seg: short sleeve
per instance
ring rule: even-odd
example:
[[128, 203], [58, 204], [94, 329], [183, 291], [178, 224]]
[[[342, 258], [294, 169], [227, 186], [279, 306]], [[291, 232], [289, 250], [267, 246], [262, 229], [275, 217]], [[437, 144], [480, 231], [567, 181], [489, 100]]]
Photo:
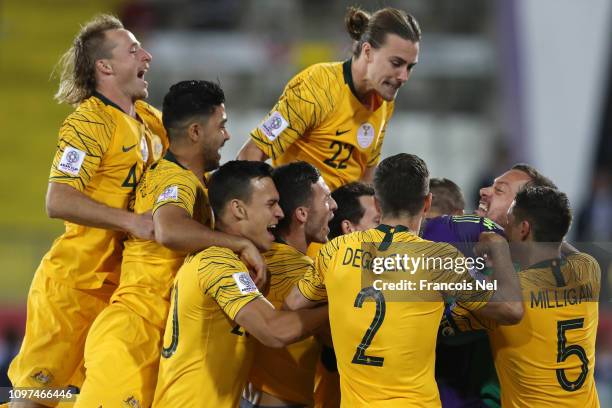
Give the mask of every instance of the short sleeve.
[[201, 259], [198, 268], [198, 279], [201, 291], [205, 294], [213, 298], [222, 310], [233, 320], [240, 310], [250, 302], [263, 296], [262, 295], [251, 278], [245, 265], [236, 258], [235, 254], [223, 248], [209, 248]]
[[58, 143], [50, 173], [49, 182], [68, 184], [82, 192], [98, 170], [101, 161], [110, 145], [115, 128], [115, 124], [110, 114], [100, 111], [76, 111], [67, 118], [60, 129]]
[[337, 249], [336, 242], [332, 241], [324, 245], [318, 253], [315, 259], [314, 266], [310, 267], [303, 277], [298, 283], [298, 288], [304, 297], [314, 302], [327, 300], [327, 293], [325, 283], [325, 275], [328, 274], [331, 261]]
[[268, 157], [275, 159], [279, 157], [298, 139], [310, 130], [317, 127], [335, 107], [335, 100], [343, 84], [339, 84], [333, 66], [318, 65], [310, 68], [294, 77], [286, 86], [279, 100], [260, 125], [251, 132], [250, 137], [254, 142]]
[[175, 174], [169, 177], [158, 185], [154, 193], [155, 200], [153, 205], [152, 212], [154, 213], [161, 207], [167, 204], [175, 205], [185, 210], [193, 217], [195, 203], [196, 201], [198, 188], [196, 179], [186, 172], [180, 174]]

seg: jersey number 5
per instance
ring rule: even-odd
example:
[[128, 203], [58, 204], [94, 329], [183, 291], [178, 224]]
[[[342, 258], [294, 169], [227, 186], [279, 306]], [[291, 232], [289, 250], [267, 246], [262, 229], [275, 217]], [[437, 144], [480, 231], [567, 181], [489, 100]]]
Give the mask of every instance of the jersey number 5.
[[366, 331], [366, 332], [357, 348], [352, 360], [352, 364], [358, 364], [381, 367], [384, 361], [384, 357], [370, 356], [366, 355], [365, 352], [370, 345], [376, 333], [382, 324], [386, 313], [386, 306], [384, 296], [382, 292], [371, 287], [367, 287], [362, 289], [358, 294], [354, 303], [354, 307], [361, 308], [365, 300], [369, 297], [373, 298], [376, 304], [376, 309], [374, 318], [371, 324]]
[[571, 381], [566, 377], [564, 369], [556, 369], [557, 380], [563, 389], [570, 392], [575, 391], [582, 387], [586, 379], [588, 372], [588, 365], [589, 361], [584, 348], [578, 345], [573, 345], [567, 346], [566, 331], [576, 329], [582, 328], [584, 323], [584, 318], [560, 321], [557, 322], [558, 351], [557, 356], [557, 363], [560, 363], [566, 360], [570, 355], [576, 355], [580, 360], [582, 364], [581, 369], [581, 373], [575, 381]]

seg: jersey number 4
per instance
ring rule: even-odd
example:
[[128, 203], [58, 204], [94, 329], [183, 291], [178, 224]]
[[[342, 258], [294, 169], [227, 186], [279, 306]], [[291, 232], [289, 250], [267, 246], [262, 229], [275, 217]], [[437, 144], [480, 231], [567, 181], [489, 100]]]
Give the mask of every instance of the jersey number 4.
[[565, 369], [556, 369], [556, 374], [558, 382], [563, 389], [570, 392], [575, 391], [582, 387], [586, 379], [588, 372], [588, 367], [589, 361], [584, 348], [578, 345], [567, 345], [566, 331], [576, 329], [582, 328], [584, 324], [584, 317], [578, 319], [566, 320], [557, 322], [557, 332], [558, 342], [557, 363], [563, 362], [572, 355], [576, 355], [582, 364], [581, 367], [581, 373], [575, 381], [570, 381], [565, 374]]
[[366, 332], [357, 348], [352, 360], [352, 364], [358, 364], [381, 367], [384, 362], [384, 357], [369, 356], [364, 353], [371, 344], [372, 340], [382, 324], [385, 317], [386, 307], [384, 296], [382, 292], [371, 287], [368, 287], [361, 290], [358, 294], [353, 306], [356, 307], [361, 308], [364, 302], [368, 298], [373, 298], [376, 304], [376, 309], [374, 318], [371, 324], [366, 331]]
[[[341, 169], [345, 169], [347, 167], [346, 163], [350, 158], [353, 152], [354, 146], [346, 143], [342, 143], [337, 141], [333, 141], [330, 145], [330, 149], [336, 150], [331, 158], [325, 159], [324, 162], [327, 165], [333, 168]], [[343, 154], [343, 150], [347, 150], [347, 153]], [[339, 162], [335, 163], [337, 159]], [[338, 157], [342, 155], [344, 157]]]

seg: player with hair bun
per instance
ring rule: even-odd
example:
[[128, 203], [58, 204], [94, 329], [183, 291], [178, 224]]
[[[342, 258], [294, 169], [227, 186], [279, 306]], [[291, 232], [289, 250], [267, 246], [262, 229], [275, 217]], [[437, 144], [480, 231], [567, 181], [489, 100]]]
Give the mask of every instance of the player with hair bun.
[[272, 157], [274, 167], [302, 159], [318, 168], [329, 187], [333, 190], [350, 182], [361, 180], [371, 181], [374, 169], [379, 160], [386, 128], [394, 109], [394, 101], [399, 89], [409, 78], [412, 70], [418, 60], [421, 31], [414, 17], [404, 11], [388, 7], [370, 14], [358, 8], [349, 7], [345, 19], [346, 28], [354, 43], [352, 57], [346, 61], [316, 64], [303, 71], [290, 80], [277, 103], [260, 125], [251, 132], [250, 137], [239, 153], [239, 159], [254, 160], [265, 160]]

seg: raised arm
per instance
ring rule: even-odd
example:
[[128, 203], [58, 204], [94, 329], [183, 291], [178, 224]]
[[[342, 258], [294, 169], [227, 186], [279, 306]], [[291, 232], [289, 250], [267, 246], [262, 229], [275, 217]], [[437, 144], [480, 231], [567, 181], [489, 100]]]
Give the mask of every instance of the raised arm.
[[253, 140], [249, 138], [249, 140], [243, 145], [238, 154], [237, 160], [264, 161], [268, 160], [268, 156], [257, 146]]
[[497, 290], [486, 305], [476, 312], [487, 318], [495, 320], [498, 324], [505, 325], [511, 325], [518, 324], [522, 319], [524, 312], [521, 289], [517, 274], [514, 269], [512, 262], [508, 245], [505, 239], [501, 236], [492, 232], [483, 232], [480, 237], [480, 242], [473, 248], [478, 255], [486, 254], [488, 260], [492, 263], [493, 269], [492, 279], [497, 281]]
[[264, 286], [267, 279], [265, 261], [255, 246], [248, 239], [227, 234], [219, 231], [215, 231], [195, 220], [191, 216], [186, 210], [176, 205], [166, 204], [156, 210], [153, 217], [156, 241], [171, 249], [189, 253], [199, 251], [214, 245], [227, 248], [240, 255], [243, 262], [253, 269], [256, 275], [255, 283], [259, 287]]
[[49, 182], [46, 198], [46, 210], [49, 217], [61, 219], [78, 224], [91, 227], [124, 231], [143, 239], [154, 239], [153, 221], [150, 213], [136, 214], [123, 209], [115, 208], [98, 202], [68, 184]]

